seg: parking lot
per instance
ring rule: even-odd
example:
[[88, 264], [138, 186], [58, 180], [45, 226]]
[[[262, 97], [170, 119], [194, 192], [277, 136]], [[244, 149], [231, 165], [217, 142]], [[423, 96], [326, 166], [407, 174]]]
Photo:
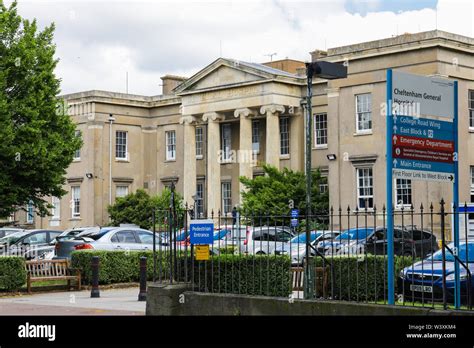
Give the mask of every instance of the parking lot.
[[145, 301], [139, 302], [137, 298], [139, 292], [138, 288], [134, 288], [102, 290], [100, 298], [90, 298], [90, 291], [53, 292], [0, 298], [0, 312], [3, 315], [145, 315]]

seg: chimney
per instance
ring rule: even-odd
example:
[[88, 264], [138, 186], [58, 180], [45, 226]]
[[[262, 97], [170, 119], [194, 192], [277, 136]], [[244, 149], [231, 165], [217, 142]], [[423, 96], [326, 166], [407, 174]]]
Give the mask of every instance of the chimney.
[[315, 51], [310, 52], [311, 56], [311, 61], [314, 62], [320, 59], [327, 57], [327, 53], [326, 51], [315, 49], [317, 50], [313, 50]]
[[186, 78], [184, 77], [172, 75], [166, 75], [161, 77], [162, 83], [162, 94], [165, 95], [172, 95], [173, 93], [173, 89], [186, 80]]

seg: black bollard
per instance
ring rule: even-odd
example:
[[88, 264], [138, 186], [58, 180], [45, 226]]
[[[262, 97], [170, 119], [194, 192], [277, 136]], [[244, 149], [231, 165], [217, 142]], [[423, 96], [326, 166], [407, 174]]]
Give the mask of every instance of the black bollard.
[[146, 291], [147, 281], [147, 257], [143, 256], [141, 257], [140, 258], [140, 289], [138, 297], [138, 301], [146, 301], [146, 295], [147, 289]]
[[92, 259], [91, 263], [92, 273], [92, 281], [91, 298], [99, 298], [100, 296], [99, 283], [99, 257], [97, 256], [93, 256]]

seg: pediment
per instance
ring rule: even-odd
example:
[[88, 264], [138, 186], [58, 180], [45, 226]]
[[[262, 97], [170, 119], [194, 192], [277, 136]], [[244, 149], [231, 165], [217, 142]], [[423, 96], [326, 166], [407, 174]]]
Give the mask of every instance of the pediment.
[[216, 87], [239, 84], [247, 82], [252, 82], [264, 79], [264, 77], [244, 71], [235, 68], [222, 65], [195, 83], [189, 90], [198, 90], [211, 88]]

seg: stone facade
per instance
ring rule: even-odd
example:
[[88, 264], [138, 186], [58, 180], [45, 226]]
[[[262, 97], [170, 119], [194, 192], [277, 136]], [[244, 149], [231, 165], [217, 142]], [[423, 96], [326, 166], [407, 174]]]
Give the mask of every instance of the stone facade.
[[[107, 205], [115, 200], [117, 193], [131, 192], [142, 187], [152, 194], [159, 192], [173, 181], [188, 203], [193, 204], [196, 192], [202, 192], [202, 214], [220, 210], [226, 212], [241, 201], [239, 175], [250, 176], [261, 175], [261, 164], [265, 162], [283, 168], [304, 170], [304, 117], [300, 102], [306, 93], [305, 78], [301, 73], [302, 62], [292, 60], [258, 64], [219, 58], [188, 79], [167, 75], [162, 78], [167, 92], [160, 96], [149, 97], [100, 91], [82, 92], [63, 96], [70, 107], [70, 113], [85, 141], [79, 157], [68, 169], [66, 189], [70, 192], [61, 199], [59, 219], [35, 217], [31, 226], [46, 228], [52, 225], [62, 229], [75, 226], [103, 225], [108, 222]], [[385, 118], [380, 109], [386, 98], [386, 69], [390, 68], [423, 75], [448, 77], [459, 81], [459, 143], [460, 200], [470, 202], [472, 186], [471, 168], [474, 162], [474, 122], [470, 128], [468, 97], [469, 90], [474, 90], [474, 39], [439, 31], [411, 34], [392, 38], [312, 52], [312, 59], [348, 63], [348, 78], [330, 81], [314, 78], [313, 112], [315, 124], [312, 155], [313, 166], [327, 175], [331, 206], [345, 207], [383, 206], [385, 198]], [[442, 196], [448, 203], [452, 200], [450, 184], [411, 182], [411, 201], [415, 206], [437, 204]], [[357, 182], [361, 174], [371, 177], [372, 194], [363, 204]], [[363, 130], [357, 129], [356, 103], [365, 105], [371, 125]], [[72, 188], [80, 187], [80, 213], [73, 217]], [[124, 149], [127, 153], [121, 159], [115, 155]], [[335, 160], [329, 160], [327, 155], [335, 155]]]

